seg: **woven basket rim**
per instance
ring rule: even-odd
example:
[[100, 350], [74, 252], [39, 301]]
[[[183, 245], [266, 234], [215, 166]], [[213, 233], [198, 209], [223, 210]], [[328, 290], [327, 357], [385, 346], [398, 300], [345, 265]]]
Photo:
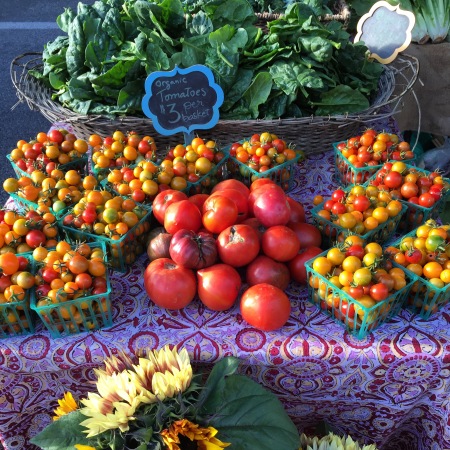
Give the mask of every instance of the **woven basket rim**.
[[[404, 54], [397, 57], [393, 64], [385, 65], [385, 69], [380, 79], [377, 98], [373, 102], [368, 109], [357, 113], [339, 115], [319, 116], [312, 115], [307, 117], [297, 118], [261, 119], [251, 120], [219, 120], [219, 124], [259, 123], [295, 125], [306, 124], [323, 124], [331, 122], [337, 122], [341, 123], [354, 121], [361, 122], [369, 122], [383, 117], [379, 115], [381, 109], [388, 105], [393, 112], [398, 112], [401, 99], [413, 86], [418, 76], [419, 64], [417, 58]], [[129, 126], [134, 122], [139, 124], [151, 122], [149, 118], [142, 116], [116, 116], [112, 118], [105, 115], [94, 114], [90, 115], [80, 115], [51, 99], [52, 91], [41, 82], [29, 74], [29, 70], [38, 68], [42, 63], [42, 53], [30, 52], [18, 56], [11, 61], [10, 70], [11, 79], [20, 102], [25, 100], [30, 108], [38, 110], [51, 121], [73, 123], [77, 122], [90, 123], [115, 121]], [[398, 92], [394, 92], [396, 85], [396, 78], [403, 81]]]
[[[338, 7], [338, 11], [334, 14], [326, 14], [323, 16], [319, 17], [320, 20], [326, 22], [333, 21], [333, 20], [341, 22], [346, 26], [350, 20], [351, 16], [351, 12], [349, 7], [344, 0], [338, 0], [336, 3]], [[259, 18], [257, 19], [267, 22], [278, 19], [284, 15], [280, 13], [268, 12], [259, 12], [254, 14]]]

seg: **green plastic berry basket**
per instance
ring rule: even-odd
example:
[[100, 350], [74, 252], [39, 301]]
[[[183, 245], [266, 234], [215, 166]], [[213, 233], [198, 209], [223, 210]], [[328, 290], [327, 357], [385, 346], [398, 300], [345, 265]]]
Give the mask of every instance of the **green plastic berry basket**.
[[[107, 180], [107, 177], [100, 182], [101, 189], [102, 188], [108, 191], [115, 196], [120, 196], [125, 199], [130, 199], [133, 197], [130, 195], [120, 195], [114, 187], [114, 185]], [[147, 197], [147, 195], [145, 201], [143, 202], [134, 202], [138, 205], [143, 207], [147, 209], [151, 209], [152, 207], [153, 200], [156, 195], [152, 197]], [[188, 182], [186, 188], [182, 189], [181, 192], [186, 192], [184, 193], [188, 194], [189, 188], [189, 184]]]
[[[415, 229], [429, 219], [435, 219], [439, 217], [442, 212], [444, 212], [447, 200], [450, 199], [450, 189], [443, 192], [443, 194], [439, 200], [431, 207], [427, 208], [400, 198], [399, 201], [406, 206], [407, 210], [399, 227], [402, 232], [408, 232]], [[420, 169], [415, 166], [406, 164], [406, 169], [415, 169], [427, 176], [431, 175], [431, 172], [421, 168]], [[377, 171], [372, 177], [370, 177], [366, 184], [367, 185], [374, 181], [377, 175]], [[444, 182], [450, 185], [450, 179], [444, 177]]]
[[[355, 167], [341, 152], [338, 147], [340, 143], [341, 145], [344, 141], [333, 143], [335, 159], [335, 177], [338, 184], [344, 187], [355, 184], [362, 184], [366, 182], [379, 170], [383, 167], [383, 164], [375, 165], [369, 165], [362, 167]], [[415, 158], [402, 161], [410, 163], [416, 159]]]
[[135, 225], [125, 234], [119, 238], [115, 239], [110, 238], [104, 235], [98, 235], [81, 230], [64, 224], [64, 220], [68, 215], [72, 213], [72, 208], [62, 217], [57, 221], [62, 232], [71, 244], [78, 242], [101, 242], [105, 244], [107, 253], [108, 263], [111, 268], [120, 272], [124, 272], [135, 262], [138, 257], [146, 251], [147, 232], [149, 232], [152, 215], [152, 208], [143, 208], [145, 212], [139, 222]]
[[[74, 170], [78, 171], [82, 175], [87, 174], [88, 162], [88, 156], [83, 156], [68, 163], [64, 164], [59, 164], [57, 168], [65, 172], [70, 170]], [[17, 178], [24, 176], [28, 177], [31, 175], [19, 168], [12, 159], [10, 155], [6, 155], [6, 156], [10, 163], [15, 173]], [[37, 166], [37, 170], [43, 170], [46, 168]]]
[[313, 266], [314, 259], [320, 256], [326, 256], [327, 251], [325, 251], [305, 263], [307, 275], [307, 280], [309, 299], [315, 305], [323, 312], [344, 328], [357, 339], [363, 339], [369, 334], [396, 315], [401, 309], [411, 287], [412, 283], [410, 275], [405, 271], [406, 285], [386, 298], [385, 300], [377, 302], [372, 307], [367, 307], [333, 284], [323, 276], [314, 271]]
[[[348, 230], [324, 218], [317, 213], [323, 209], [324, 203], [323, 201], [322, 203], [314, 207], [311, 212], [314, 225], [321, 231], [322, 237], [322, 245], [326, 247], [330, 247], [342, 237], [352, 234], [351, 230]], [[393, 237], [407, 209], [405, 205], [402, 205], [402, 210], [397, 216], [389, 218], [386, 222], [380, 224], [375, 228], [364, 234], [356, 234], [363, 239], [365, 244], [372, 242], [382, 243], [386, 242]]]
[[[409, 275], [413, 281], [405, 302], [405, 307], [409, 310], [419, 315], [422, 319], [427, 320], [449, 302], [450, 298], [450, 283], [441, 288], [438, 287], [425, 278], [417, 275], [405, 267], [393, 262], [394, 266], [399, 267]], [[414, 230], [388, 245], [399, 248], [402, 241], [405, 237], [416, 237], [416, 230]]]
[[[20, 210], [26, 210], [24, 211], [33, 210], [37, 210], [39, 206], [38, 203], [30, 201], [21, 197], [15, 193], [10, 193], [10, 197], [14, 200], [14, 202]], [[49, 210], [58, 219], [67, 213], [68, 210], [70, 210], [72, 205], [67, 205], [66, 207], [60, 210], [56, 211], [50, 207]]]
[[189, 182], [185, 190], [182, 190], [189, 196], [201, 193], [210, 194], [214, 186], [218, 183], [228, 178], [228, 161], [230, 157], [227, 153], [209, 172], [201, 177], [195, 182]]
[[[40, 320], [53, 338], [57, 338], [86, 331], [91, 331], [112, 326], [111, 287], [109, 275], [107, 271], [106, 276], [107, 287], [105, 292], [100, 294], [83, 296], [73, 300], [64, 301], [59, 303], [51, 303], [47, 305], [38, 305], [38, 300], [34, 290], [31, 294], [31, 309], [36, 312]], [[102, 242], [89, 243], [90, 249], [101, 248], [106, 255], [106, 245]]]
[[[34, 333], [35, 329], [35, 318], [30, 307], [30, 301], [32, 289], [27, 289], [23, 300], [12, 302], [0, 303], [0, 338], [6, 338], [14, 336], [26, 335]], [[34, 262], [31, 253], [23, 253], [19, 256], [24, 256], [29, 262], [29, 268], [27, 268], [29, 272], [34, 273]]]
[[[260, 178], [269, 178], [286, 191], [290, 190], [294, 187], [295, 175], [294, 171], [296, 166], [302, 158], [302, 155], [299, 151], [294, 158], [271, 168], [263, 172], [259, 172], [250, 167], [229, 154], [231, 146], [224, 147], [225, 154], [229, 156], [227, 163], [227, 169], [229, 176], [242, 182], [248, 186], [250, 186], [253, 181]], [[249, 139], [245, 139], [238, 141], [241, 143], [251, 140]]]

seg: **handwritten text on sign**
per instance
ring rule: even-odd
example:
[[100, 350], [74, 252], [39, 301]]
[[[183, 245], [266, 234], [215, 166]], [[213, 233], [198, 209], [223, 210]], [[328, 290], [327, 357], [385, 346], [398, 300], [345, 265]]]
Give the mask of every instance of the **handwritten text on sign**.
[[168, 72], [155, 72], [149, 75], [145, 83], [146, 92], [142, 102], [142, 110], [152, 121], [157, 132], [164, 135], [174, 134], [178, 132], [190, 133], [196, 129], [210, 129], [219, 121], [219, 108], [223, 102], [223, 90], [215, 83], [213, 75], [210, 69], [201, 65], [196, 65], [186, 69], [181, 69], [177, 67], [173, 70]]

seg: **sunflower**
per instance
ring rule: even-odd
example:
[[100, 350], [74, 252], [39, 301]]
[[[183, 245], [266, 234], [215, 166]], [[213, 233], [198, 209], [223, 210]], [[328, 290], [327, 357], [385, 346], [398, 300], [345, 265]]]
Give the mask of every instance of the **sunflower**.
[[81, 444], [75, 444], [74, 447], [78, 450], [96, 450], [96, 448], [94, 447], [89, 446]]
[[106, 370], [98, 368], [95, 372], [97, 376], [97, 393], [88, 393], [88, 398], [82, 400], [83, 407], [80, 412], [89, 418], [80, 424], [86, 428], [87, 437], [93, 437], [106, 431], [118, 428], [123, 432], [129, 431], [129, 422], [136, 420], [136, 412], [141, 404], [154, 404], [165, 400], [185, 391], [190, 385], [193, 373], [188, 354], [185, 348], [178, 353], [176, 349], [170, 350], [169, 346], [165, 346], [162, 350], [149, 352], [147, 356], [139, 358], [137, 364], [133, 364], [131, 359], [111, 357], [106, 362]]
[[58, 399], [58, 402], [59, 406], [54, 410], [55, 416], [53, 416], [53, 420], [55, 421], [57, 420], [61, 417], [65, 415], [78, 409], [78, 406], [76, 402], [73, 397], [71, 392], [66, 392], [64, 395], [63, 399]]
[[[186, 419], [183, 419], [173, 422], [169, 428], [162, 431], [161, 436], [166, 450], [179, 450], [183, 449], [202, 450], [219, 450], [227, 447], [232, 444], [223, 442], [215, 437], [219, 431], [212, 427], [202, 428], [197, 424], [193, 423]], [[179, 444], [183, 444], [181, 448]]]

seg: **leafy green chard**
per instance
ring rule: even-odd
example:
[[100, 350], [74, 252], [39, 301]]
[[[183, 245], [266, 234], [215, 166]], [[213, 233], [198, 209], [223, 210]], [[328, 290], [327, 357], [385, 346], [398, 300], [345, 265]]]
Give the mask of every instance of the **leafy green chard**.
[[321, 23], [319, 16], [329, 12], [322, 0], [308, 0], [301, 3], [286, 2], [287, 7], [282, 16], [268, 24], [268, 32], [264, 33], [257, 25], [254, 6], [246, 0], [201, 0], [197, 1], [165, 0], [97, 0], [90, 6], [79, 3], [76, 12], [67, 7], [56, 21], [66, 36], [60, 36], [45, 46], [43, 53], [43, 71], [32, 73], [54, 90], [53, 98], [79, 114], [130, 115], [142, 115], [141, 104], [146, 77], [152, 72], [201, 64], [208, 66], [213, 71], [216, 81], [223, 89], [225, 98], [221, 111], [221, 119], [252, 119], [352, 113], [367, 108], [377, 87], [384, 66], [368, 60], [367, 48], [360, 44], [353, 45], [339, 22]]

